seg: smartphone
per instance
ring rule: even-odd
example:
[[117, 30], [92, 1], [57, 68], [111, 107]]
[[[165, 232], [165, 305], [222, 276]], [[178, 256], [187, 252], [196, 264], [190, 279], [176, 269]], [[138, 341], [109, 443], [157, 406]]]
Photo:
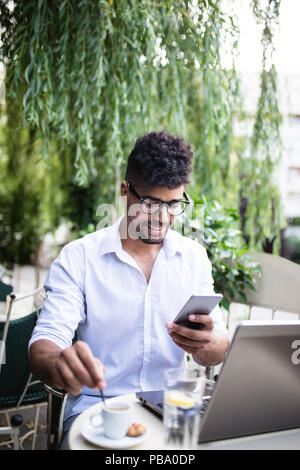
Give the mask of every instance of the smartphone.
[[195, 323], [188, 320], [188, 315], [196, 313], [209, 314], [219, 303], [222, 300], [223, 296], [222, 294], [214, 294], [210, 295], [192, 295], [173, 321], [175, 323], [189, 328], [196, 329], [202, 329], [202, 323]]

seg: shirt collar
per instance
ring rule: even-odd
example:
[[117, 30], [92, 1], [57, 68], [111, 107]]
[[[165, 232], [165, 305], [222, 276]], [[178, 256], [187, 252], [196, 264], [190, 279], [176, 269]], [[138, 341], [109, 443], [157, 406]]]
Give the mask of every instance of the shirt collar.
[[164, 249], [168, 258], [170, 258], [176, 255], [176, 253], [183, 254], [183, 244], [180, 243], [180, 235], [175, 230], [171, 229], [169, 229], [165, 237], [163, 245], [163, 249]]
[[[100, 253], [102, 255], [113, 252], [117, 253], [123, 250], [121, 240], [119, 228], [122, 220], [124, 216], [121, 216], [114, 224], [104, 229], [102, 238], [101, 236]], [[173, 229], [169, 229], [165, 237], [162, 248], [166, 255], [168, 259], [174, 256], [178, 253], [182, 254], [183, 250], [182, 244], [180, 244], [179, 235]]]
[[122, 249], [122, 247], [119, 229], [120, 224], [122, 220], [123, 216], [121, 216], [114, 224], [104, 229], [103, 229], [100, 246], [100, 254], [103, 255], [108, 253], [117, 252]]

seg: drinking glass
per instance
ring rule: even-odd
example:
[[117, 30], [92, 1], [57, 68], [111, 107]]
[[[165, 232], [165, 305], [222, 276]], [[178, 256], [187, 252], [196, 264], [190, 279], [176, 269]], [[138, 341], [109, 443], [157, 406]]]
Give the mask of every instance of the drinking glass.
[[164, 415], [163, 419], [164, 429], [164, 445], [165, 449], [183, 449], [188, 450], [195, 449], [197, 445], [201, 422], [201, 409], [203, 401], [203, 396], [207, 382], [204, 367], [203, 369], [187, 370], [183, 371], [179, 369], [168, 369], [164, 375]]

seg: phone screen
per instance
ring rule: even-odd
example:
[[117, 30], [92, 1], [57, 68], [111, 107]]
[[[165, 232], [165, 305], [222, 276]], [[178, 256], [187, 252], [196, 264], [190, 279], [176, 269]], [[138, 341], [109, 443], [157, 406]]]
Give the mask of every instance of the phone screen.
[[211, 295], [194, 295], [190, 297], [190, 298], [173, 321], [175, 323], [189, 328], [196, 329], [200, 329], [204, 326], [200, 323], [196, 323], [189, 321], [188, 316], [191, 314], [209, 314], [218, 304], [223, 298], [222, 294], [213, 294]]

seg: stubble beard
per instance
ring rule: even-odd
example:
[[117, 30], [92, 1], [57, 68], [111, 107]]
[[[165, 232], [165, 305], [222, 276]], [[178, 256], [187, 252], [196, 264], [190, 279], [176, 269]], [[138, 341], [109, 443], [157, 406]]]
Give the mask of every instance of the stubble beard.
[[149, 230], [151, 230], [149, 227], [149, 223], [142, 223], [144, 231], [140, 229], [139, 235], [139, 239], [146, 244], [150, 245], [155, 244], [161, 244], [164, 240], [168, 230], [169, 230], [170, 226], [170, 224], [165, 224], [161, 226], [162, 232], [162, 236], [159, 238], [154, 238], [149, 235]]

